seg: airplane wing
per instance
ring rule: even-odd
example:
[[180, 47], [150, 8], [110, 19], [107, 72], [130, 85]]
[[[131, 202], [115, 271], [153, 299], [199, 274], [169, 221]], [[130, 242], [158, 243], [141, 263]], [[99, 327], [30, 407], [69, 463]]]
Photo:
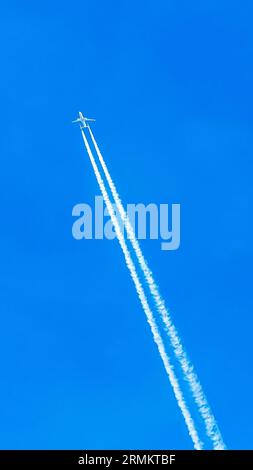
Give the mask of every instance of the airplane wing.
[[91, 121], [95, 122], [95, 119], [85, 118], [86, 121]]
[[77, 120], [72, 121], [72, 123], [75, 123], [80, 121], [80, 119], [75, 119]]

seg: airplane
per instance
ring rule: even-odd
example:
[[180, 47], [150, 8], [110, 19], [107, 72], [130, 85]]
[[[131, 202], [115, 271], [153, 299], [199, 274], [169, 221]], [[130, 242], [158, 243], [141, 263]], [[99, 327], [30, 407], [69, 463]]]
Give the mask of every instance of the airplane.
[[79, 117], [75, 120], [71, 122], [73, 123], [80, 122], [80, 128], [86, 128], [89, 126], [85, 123], [88, 121], [92, 121], [95, 122], [95, 119], [92, 119], [84, 117], [82, 113], [79, 110]]

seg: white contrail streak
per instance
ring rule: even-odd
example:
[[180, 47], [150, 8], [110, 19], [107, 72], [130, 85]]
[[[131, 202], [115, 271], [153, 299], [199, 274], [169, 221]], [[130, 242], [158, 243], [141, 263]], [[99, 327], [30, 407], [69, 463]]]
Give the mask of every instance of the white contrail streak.
[[126, 263], [135, 286], [141, 304], [145, 313], [153, 335], [154, 340], [157, 346], [166, 371], [173, 389], [175, 396], [184, 418], [190, 436], [193, 442], [195, 449], [200, 450], [202, 449], [202, 443], [199, 438], [195, 425], [186, 404], [177, 379], [169, 359], [166, 353], [164, 345], [151, 310], [148, 304], [147, 299], [137, 273], [129, 251], [125, 242], [124, 237], [107, 192], [105, 186], [85, 135], [82, 129], [81, 130], [85, 145], [99, 186], [102, 194], [109, 214], [115, 229], [116, 234], [124, 255]]
[[180, 338], [158, 289], [153, 277], [152, 273], [142, 253], [138, 240], [137, 240], [128, 216], [123, 206], [115, 185], [111, 177], [106, 164], [101, 153], [94, 136], [89, 126], [88, 128], [101, 165], [120, 215], [126, 229], [127, 235], [131, 243], [144, 276], [154, 300], [157, 309], [163, 320], [167, 333], [169, 337], [175, 354], [181, 366], [184, 376], [188, 383], [194, 399], [204, 422], [207, 435], [212, 442], [214, 450], [225, 449], [225, 445], [222, 438], [220, 431], [211, 410], [201, 385], [192, 365], [189, 360], [181, 342]]

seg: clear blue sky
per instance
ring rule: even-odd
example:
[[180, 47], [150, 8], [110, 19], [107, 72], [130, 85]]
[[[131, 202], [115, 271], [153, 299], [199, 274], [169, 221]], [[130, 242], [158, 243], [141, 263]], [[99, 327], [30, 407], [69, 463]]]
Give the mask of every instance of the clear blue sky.
[[116, 241], [74, 241], [71, 234], [73, 204], [80, 202], [92, 203], [99, 191], [78, 131], [71, 123], [79, 110], [98, 119], [93, 128], [124, 202], [180, 203], [182, 210], [182, 244], [177, 252], [161, 252], [159, 242], [144, 241], [142, 245], [189, 354], [193, 361], [228, 446], [232, 448], [253, 448], [252, 312], [252, 156], [253, 146], [252, 91], [253, 7], [250, 1], [199, 0], [115, 1], [39, 2], [14, 0], [2, 6], [0, 22], [1, 44], [1, 161], [0, 184], [1, 208], [0, 327], [0, 448], [193, 448], [189, 438]]

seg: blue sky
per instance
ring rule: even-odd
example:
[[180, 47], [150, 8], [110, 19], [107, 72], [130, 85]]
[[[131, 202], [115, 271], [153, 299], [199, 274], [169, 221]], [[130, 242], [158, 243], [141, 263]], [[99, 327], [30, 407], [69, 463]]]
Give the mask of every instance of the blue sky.
[[99, 191], [78, 131], [71, 123], [79, 110], [98, 119], [93, 129], [124, 202], [181, 203], [181, 248], [174, 252], [162, 252], [157, 241], [144, 241], [142, 246], [189, 354], [192, 359], [229, 448], [252, 448], [253, 428], [251, 359], [252, 355], [252, 212], [252, 85], [253, 7], [250, 1], [143, 1], [42, 2], [14, 2], [2, 6], [0, 35], [3, 46], [1, 57], [1, 165], [0, 180], [1, 210], [1, 239], [0, 298], [1, 305], [0, 444], [1, 449], [68, 448], [193, 448], [189, 438], [116, 241], [77, 241], [72, 238], [72, 207], [81, 201], [92, 204]]

